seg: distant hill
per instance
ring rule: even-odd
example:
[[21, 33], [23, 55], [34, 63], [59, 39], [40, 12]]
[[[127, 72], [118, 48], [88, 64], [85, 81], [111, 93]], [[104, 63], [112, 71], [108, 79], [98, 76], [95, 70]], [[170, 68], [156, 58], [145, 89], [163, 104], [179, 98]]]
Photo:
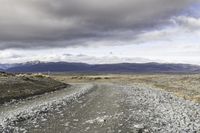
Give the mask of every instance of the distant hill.
[[58, 62], [39, 62], [35, 63], [31, 62], [32, 63], [28, 62], [29, 63], [18, 64], [13, 67], [6, 69], [6, 71], [11, 72], [104, 72], [119, 73], [124, 72], [131, 73], [152, 73], [156, 72], [160, 73], [162, 72], [181, 73], [199, 73], [200, 71], [200, 66], [195, 65], [183, 64], [169, 64], [149, 63], [145, 63], [141, 64], [137, 63], [130, 63], [110, 64], [96, 64], [92, 65], [83, 63], [78, 63]]
[[0, 71], [3, 70], [16, 66], [16, 64], [0, 64]]

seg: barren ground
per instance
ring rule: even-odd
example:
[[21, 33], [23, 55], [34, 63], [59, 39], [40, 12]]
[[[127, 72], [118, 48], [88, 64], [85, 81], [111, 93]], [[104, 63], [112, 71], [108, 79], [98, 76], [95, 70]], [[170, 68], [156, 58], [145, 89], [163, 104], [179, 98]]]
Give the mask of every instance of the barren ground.
[[4, 104], [0, 106], [0, 132], [7, 133], [13, 132], [14, 133], [67, 133], [144, 133], [175, 133], [179, 132], [190, 133], [196, 133], [200, 132], [200, 119], [199, 88], [199, 75], [169, 75], [165, 74], [145, 75], [94, 75], [72, 74], [74, 75], [59, 74], [50, 76], [58, 81], [71, 84], [71, 86], [63, 89], [17, 101], [13, 103]]
[[60, 81], [65, 82], [78, 83], [91, 82], [106, 83], [104, 82], [111, 83], [132, 84], [136, 83], [140, 83], [145, 84], [149, 86], [151, 86], [157, 89], [161, 89], [167, 91], [167, 92], [171, 92], [175, 95], [182, 98], [194, 101], [195, 102], [200, 103], [200, 74], [129, 74], [131, 75], [123, 74], [109, 74], [99, 75], [91, 74], [93, 75], [76, 74], [72, 75], [68, 74], [61, 74], [59, 75], [54, 75], [53, 78]]

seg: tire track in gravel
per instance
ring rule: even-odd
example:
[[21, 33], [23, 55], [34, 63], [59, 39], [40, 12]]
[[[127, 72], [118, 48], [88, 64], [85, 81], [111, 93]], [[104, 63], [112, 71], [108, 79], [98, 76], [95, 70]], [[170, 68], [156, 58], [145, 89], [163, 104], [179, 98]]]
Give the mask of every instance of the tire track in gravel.
[[200, 132], [200, 105], [177, 97], [169, 93], [151, 88], [144, 85], [138, 84], [127, 85], [113, 84], [108, 84], [97, 84], [87, 93], [76, 98], [72, 101], [63, 104], [56, 104], [52, 106], [52, 109], [47, 112], [40, 113], [36, 116], [25, 120], [14, 123], [10, 126], [14, 127], [12, 131], [16, 131], [32, 133], [134, 133], [151, 132], [160, 133], [195, 132]]
[[83, 85], [77, 85], [50, 93], [46, 93], [42, 95], [31, 97], [27, 99], [17, 101], [13, 103], [7, 103], [1, 106], [0, 107], [0, 132], [10, 133], [11, 132], [25, 132], [25, 130], [24, 129], [19, 127], [18, 124], [19, 123], [33, 118], [37, 118], [37, 116], [44, 113], [49, 112], [55, 109], [61, 105], [66, 105], [64, 104], [70, 103], [85, 94], [89, 93], [96, 87], [92, 84], [85, 84]]
[[130, 132], [134, 131], [128, 127], [126, 123], [126, 110], [125, 105], [123, 105], [124, 94], [121, 93], [120, 89], [116, 89], [111, 85], [106, 85], [102, 84], [97, 86], [94, 90], [87, 94], [74, 101], [73, 102], [63, 106], [63, 105], [56, 106], [56, 108], [45, 114], [42, 114], [36, 118], [32, 119], [28, 119], [28, 120], [17, 123], [16, 126], [21, 129], [30, 133], [88, 133], [103, 133]]

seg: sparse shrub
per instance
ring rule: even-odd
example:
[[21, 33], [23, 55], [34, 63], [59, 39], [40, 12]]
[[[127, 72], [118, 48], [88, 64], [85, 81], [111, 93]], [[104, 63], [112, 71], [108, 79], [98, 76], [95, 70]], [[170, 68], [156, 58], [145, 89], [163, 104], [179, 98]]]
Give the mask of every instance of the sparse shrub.
[[93, 79], [98, 80], [103, 79], [100, 77], [96, 77]]
[[36, 73], [38, 74], [33, 74], [30, 76], [37, 78], [49, 78], [49, 76], [47, 75], [41, 74], [43, 73]]
[[72, 79], [77, 79], [78, 77], [77, 76], [73, 76], [73, 77], [70, 78]]

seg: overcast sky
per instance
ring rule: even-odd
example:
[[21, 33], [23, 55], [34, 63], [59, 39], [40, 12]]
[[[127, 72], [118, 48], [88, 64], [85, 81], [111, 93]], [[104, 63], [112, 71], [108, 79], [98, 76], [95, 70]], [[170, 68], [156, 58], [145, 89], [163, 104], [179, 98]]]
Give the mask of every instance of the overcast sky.
[[112, 0], [108, 1], [96, 0], [0, 0], [0, 63], [17, 63], [36, 60], [45, 61], [65, 61], [74, 62], [97, 63], [109, 63], [132, 62], [142, 63], [144, 62], [181, 63], [200, 64], [200, 0]]

